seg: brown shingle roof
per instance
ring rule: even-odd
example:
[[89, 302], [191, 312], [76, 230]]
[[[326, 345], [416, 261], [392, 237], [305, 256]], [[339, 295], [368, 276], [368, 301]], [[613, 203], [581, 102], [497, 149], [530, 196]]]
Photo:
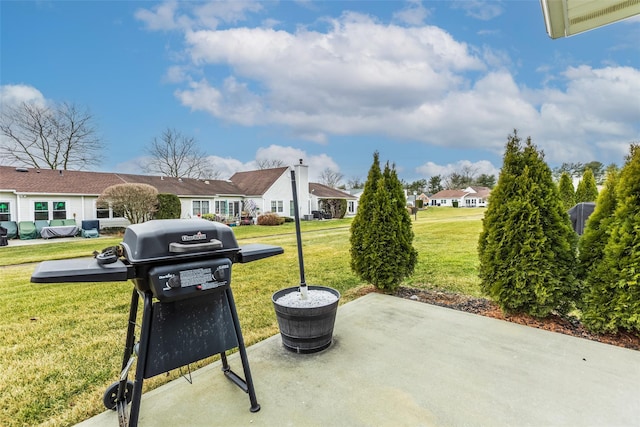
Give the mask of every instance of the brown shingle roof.
[[161, 193], [169, 193], [181, 196], [207, 196], [223, 194], [228, 195], [242, 195], [241, 190], [230, 181], [214, 180], [204, 181], [186, 178], [180, 179], [155, 176], [66, 170], [64, 171], [46, 169], [22, 168], [16, 168], [12, 166], [0, 166], [0, 190], [16, 191], [22, 193], [59, 194], [99, 195], [108, 187], [115, 184], [132, 183], [142, 183], [152, 185]]
[[309, 183], [309, 191], [315, 196], [322, 199], [340, 199], [355, 200], [356, 197], [344, 192], [319, 183]]
[[459, 198], [469, 193], [467, 193], [461, 190], [443, 190], [431, 196], [431, 199], [444, 198]]
[[278, 168], [264, 169], [260, 170], [241, 172], [235, 173], [230, 179], [239, 189], [243, 191], [245, 195], [250, 196], [262, 195], [290, 168], [286, 167], [280, 167]]

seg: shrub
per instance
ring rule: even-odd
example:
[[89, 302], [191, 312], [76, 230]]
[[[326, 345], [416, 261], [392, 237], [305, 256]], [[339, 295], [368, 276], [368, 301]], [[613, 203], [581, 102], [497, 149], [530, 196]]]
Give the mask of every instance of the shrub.
[[274, 213], [267, 212], [257, 217], [257, 221], [258, 225], [273, 226], [280, 225], [284, 224], [285, 220], [283, 217], [281, 217]]
[[577, 236], [571, 226], [569, 217], [560, 200], [558, 188], [553, 181], [551, 171], [529, 138], [523, 148], [516, 131], [509, 137], [498, 182], [491, 195], [491, 202], [486, 210], [478, 246], [480, 264], [479, 269], [482, 290], [498, 303], [506, 312], [522, 312], [538, 317], [544, 317], [556, 310], [563, 313], [568, 312], [577, 295], [577, 282], [575, 274]]
[[373, 162], [364, 185], [363, 192], [359, 200], [359, 206], [350, 228], [350, 265], [353, 272], [360, 276], [366, 273], [368, 266], [366, 263], [365, 252], [368, 247], [364, 237], [368, 234], [370, 213], [373, 211], [375, 202], [374, 198], [379, 182], [382, 177], [379, 161], [379, 154], [376, 150], [373, 155]]
[[[361, 204], [352, 225], [351, 248], [351, 262], [352, 268], [360, 278], [387, 292], [395, 291], [404, 278], [412, 275], [417, 259], [417, 252], [412, 245], [414, 235], [411, 224], [411, 218], [405, 206], [406, 202], [402, 185], [394, 169], [387, 164], [382, 175], [379, 169], [378, 152], [374, 156], [374, 160], [361, 200], [365, 199], [365, 205]], [[377, 183], [369, 183], [369, 179], [376, 179]]]
[[158, 205], [156, 213], [154, 215], [154, 219], [176, 219], [181, 217], [181, 205], [179, 197], [174, 194], [161, 193], [157, 195], [158, 201]]
[[128, 183], [123, 184], [117, 184], [106, 188], [96, 201], [97, 204], [109, 204], [114, 211], [122, 212], [124, 217], [129, 220], [132, 224], [142, 223], [152, 218], [158, 203], [158, 193], [156, 188], [148, 184]]
[[[640, 145], [632, 144], [630, 153], [615, 186], [615, 211], [610, 223], [606, 224], [608, 239], [604, 248], [602, 260], [588, 272], [586, 283], [589, 291], [585, 299], [583, 321], [588, 328], [594, 331], [618, 332], [619, 328], [640, 333], [640, 164]], [[588, 220], [587, 227], [591, 226]]]
[[320, 210], [327, 213], [331, 214], [331, 218], [344, 218], [347, 208], [347, 201], [344, 199], [324, 199], [320, 201]]
[[591, 274], [593, 269], [601, 263], [604, 257], [604, 249], [609, 238], [611, 222], [613, 221], [617, 203], [616, 196], [616, 186], [618, 181], [619, 173], [616, 169], [608, 172], [604, 187], [598, 197], [595, 209], [588, 219], [582, 236], [579, 241], [578, 249], [579, 254], [578, 257], [579, 261], [578, 278], [585, 279]]
[[576, 196], [571, 177], [567, 172], [563, 172], [560, 179], [559, 184], [559, 192], [561, 200], [565, 209], [568, 210], [573, 207], [576, 203]]
[[597, 186], [592, 170], [588, 168], [584, 170], [583, 176], [578, 185], [576, 190], [575, 197], [575, 203], [587, 202], [591, 202], [596, 201], [598, 194]]
[[291, 217], [281, 217], [283, 218], [285, 223], [288, 223], [295, 222], [295, 219]]
[[203, 214], [202, 213], [201, 218], [204, 219], [211, 221], [220, 222], [224, 222], [224, 218], [217, 214], [211, 213], [206, 213], [208, 214]]

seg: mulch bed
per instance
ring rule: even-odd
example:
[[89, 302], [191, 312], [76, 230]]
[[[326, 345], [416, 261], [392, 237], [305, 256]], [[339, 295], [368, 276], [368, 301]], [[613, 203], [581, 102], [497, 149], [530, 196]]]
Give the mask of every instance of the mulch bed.
[[617, 334], [596, 334], [586, 331], [577, 318], [552, 315], [542, 319], [523, 314], [504, 314], [498, 305], [488, 299], [472, 297], [454, 293], [437, 290], [420, 289], [400, 287], [396, 292], [395, 296], [475, 314], [494, 318], [559, 333], [640, 351], [640, 336], [626, 332], [621, 332]]

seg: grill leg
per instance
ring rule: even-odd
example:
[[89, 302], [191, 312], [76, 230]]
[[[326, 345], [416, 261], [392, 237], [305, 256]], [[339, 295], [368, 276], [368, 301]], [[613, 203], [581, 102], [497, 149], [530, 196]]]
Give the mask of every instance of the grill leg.
[[129, 317], [128, 322], [126, 339], [119, 382], [117, 391], [116, 404], [116, 409], [118, 413], [119, 426], [126, 427], [129, 423], [127, 408], [127, 384], [128, 382], [127, 373], [131, 364], [134, 351], [135, 341], [135, 333], [136, 321], [139, 299], [139, 294], [135, 288], [132, 293]]
[[134, 351], [135, 341], [135, 329], [139, 298], [139, 294], [135, 288], [132, 293], [131, 303], [128, 324], [126, 340], [124, 354], [122, 363], [121, 372], [125, 370], [125, 369], [129, 363], [129, 360], [132, 356]]
[[[225, 290], [225, 292], [228, 302], [235, 331], [238, 343], [239, 351], [243, 367], [245, 379], [244, 381], [229, 369], [226, 359], [225, 353], [221, 353], [221, 357], [223, 365], [223, 369], [227, 377], [240, 386], [243, 390], [249, 394], [251, 406], [249, 411], [256, 412], [260, 410], [260, 406], [257, 401], [249, 365], [246, 349], [243, 338], [231, 289], [230, 287]], [[238, 383], [243, 383], [244, 387]]]
[[129, 416], [129, 427], [137, 427], [139, 415], [142, 390], [145, 369], [148, 351], [151, 328], [152, 302], [152, 294], [146, 291], [143, 295], [143, 315], [141, 329], [141, 333], [137, 364], [132, 395], [131, 406]]

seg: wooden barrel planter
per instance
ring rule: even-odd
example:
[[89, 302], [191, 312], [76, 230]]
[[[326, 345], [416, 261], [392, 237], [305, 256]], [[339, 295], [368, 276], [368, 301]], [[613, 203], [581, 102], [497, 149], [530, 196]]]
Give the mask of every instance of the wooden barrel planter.
[[[278, 302], [283, 297], [292, 293], [298, 293], [300, 287], [285, 288], [274, 293], [272, 299], [284, 347], [292, 352], [301, 353], [313, 353], [321, 351], [331, 346], [335, 321], [340, 295], [338, 291], [329, 287], [317, 286], [308, 286], [309, 292], [309, 306], [296, 306], [284, 305]], [[312, 301], [314, 295], [314, 291], [323, 291], [331, 294], [330, 303]]]

